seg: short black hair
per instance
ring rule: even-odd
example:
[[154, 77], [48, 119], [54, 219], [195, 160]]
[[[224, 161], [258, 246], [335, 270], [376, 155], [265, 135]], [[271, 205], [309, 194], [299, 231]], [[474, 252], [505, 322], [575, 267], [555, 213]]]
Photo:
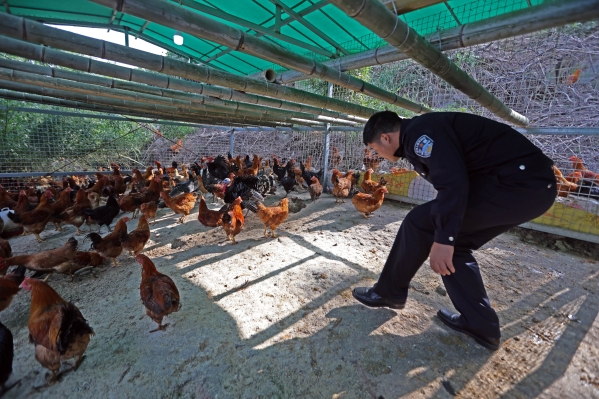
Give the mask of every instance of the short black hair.
[[381, 134], [386, 133], [396, 132], [400, 130], [401, 119], [395, 112], [389, 111], [382, 111], [371, 116], [364, 127], [363, 136], [363, 143], [367, 146], [371, 143], [379, 141]]

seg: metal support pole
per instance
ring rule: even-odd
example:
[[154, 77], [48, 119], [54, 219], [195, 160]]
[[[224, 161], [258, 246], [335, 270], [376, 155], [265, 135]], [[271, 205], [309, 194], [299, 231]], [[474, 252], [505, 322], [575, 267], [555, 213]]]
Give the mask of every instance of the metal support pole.
[[235, 129], [233, 129], [230, 131], [229, 140], [229, 151], [232, 156], [234, 153], [234, 133]]
[[[323, 191], [326, 192], [327, 187], [328, 183], [328, 165], [329, 151], [330, 139], [331, 125], [327, 123], [326, 126], [324, 136], [323, 166], [323, 181], [319, 183], [321, 183], [323, 187]], [[328, 85], [327, 96], [332, 98], [333, 94], [333, 84], [329, 82]]]
[[124, 27], [125, 41], [125, 46], [128, 47], [129, 47], [129, 29], [128, 27]]

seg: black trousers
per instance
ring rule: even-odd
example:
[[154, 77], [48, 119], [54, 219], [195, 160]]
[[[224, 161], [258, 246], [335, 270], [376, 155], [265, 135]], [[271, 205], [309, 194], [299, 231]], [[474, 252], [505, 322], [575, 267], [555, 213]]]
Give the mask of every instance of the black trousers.
[[[469, 192], [467, 209], [454, 247], [453, 264], [456, 271], [452, 275], [442, 277], [447, 292], [455, 307], [471, 331], [488, 338], [500, 338], [499, 320], [489, 301], [478, 265], [471, 251], [477, 249], [493, 238], [520, 224], [542, 215], [553, 203], [557, 194], [555, 178], [550, 166], [550, 160], [544, 156], [540, 159], [519, 161], [529, 167], [522, 170], [516, 165], [508, 165], [495, 173], [482, 176], [474, 176], [469, 179]], [[428, 256], [434, 240], [434, 228], [431, 220], [430, 213], [433, 201], [415, 207], [410, 211], [402, 223], [385, 265], [375, 288], [376, 293], [387, 298], [406, 298], [410, 281]]]

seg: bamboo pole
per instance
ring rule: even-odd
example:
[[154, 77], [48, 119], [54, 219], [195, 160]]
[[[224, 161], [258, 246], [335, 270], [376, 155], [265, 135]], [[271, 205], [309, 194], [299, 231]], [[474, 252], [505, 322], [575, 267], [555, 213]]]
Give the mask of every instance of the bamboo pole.
[[313, 76], [380, 100], [417, 113], [431, 112], [430, 109], [352, 76], [329, 68], [324, 65], [308, 57], [297, 54], [278, 45], [252, 35], [246, 35], [243, 30], [228, 25], [164, 0], [90, 0], [93, 2], [127, 14], [155, 22], [187, 33], [196, 37], [205, 39], [272, 62]]
[[[57, 29], [40, 23], [0, 12], [0, 34], [29, 42], [90, 56], [128, 64], [165, 74], [227, 87], [232, 89], [274, 98], [296, 102], [336, 111], [341, 113], [369, 118], [376, 111], [370, 108], [288, 87], [247, 78], [230, 73], [213, 69], [203, 65], [195, 65], [163, 56], [147, 53], [143, 51]], [[43, 53], [48, 49], [42, 47], [42, 54], [34, 54], [25, 58], [45, 59], [50, 62]], [[84, 67], [91, 66], [88, 61]]]
[[[106, 106], [102, 106], [91, 103], [86, 103], [26, 93], [12, 90], [0, 89], [0, 98], [4, 98], [8, 100], [23, 101], [46, 105], [58, 106], [82, 110], [124, 115], [135, 117], [140, 117], [152, 119], [153, 120], [141, 121], [147, 123], [153, 122], [161, 123], [155, 119], [159, 117], [172, 123], [182, 122], [180, 118], [170, 115], [158, 113], [149, 114], [141, 112], [136, 112], [128, 108]], [[214, 124], [222, 126], [246, 126], [248, 123], [239, 123], [228, 121], [201, 120], [188, 118], [182, 118], [187, 123], [191, 123], [195, 124], [200, 123]], [[288, 124], [278, 124], [273, 122], [268, 124], [268, 126], [275, 127], [285, 126], [286, 129], [291, 126]], [[121, 120], [140, 121], [125, 117]], [[44, 111], [37, 109], [29, 112], [34, 112]], [[90, 115], [97, 118], [100, 115]], [[313, 129], [322, 129], [320, 126]]]
[[117, 79], [185, 92], [190, 92], [209, 97], [224, 99], [236, 103], [236, 107], [243, 109], [245, 103], [261, 105], [266, 107], [314, 114], [320, 116], [359, 122], [363, 122], [367, 119], [325, 109], [242, 92], [226, 88], [203, 84], [187, 80], [172, 78], [167, 75], [130, 68], [99, 61], [77, 55], [6, 37], [0, 39], [0, 51], [41, 62], [48, 63], [82, 71], [111, 77]]
[[[428, 35], [426, 39], [440, 50], [445, 51], [473, 46], [520, 35], [526, 34], [575, 22], [584, 22], [599, 19], [599, 0], [559, 0], [546, 2], [542, 4], [471, 23], [465, 24]], [[346, 71], [403, 60], [411, 58], [393, 46], [387, 45], [382, 47], [324, 62], [327, 66], [342, 71]], [[270, 78], [271, 82], [286, 84], [310, 78], [311, 77], [295, 70], [288, 70]], [[266, 71], [248, 76], [254, 78], [262, 78]]]
[[[291, 113], [279, 115], [271, 115], [247, 111], [233, 110], [229, 110], [218, 107], [182, 100], [167, 98], [150, 94], [140, 93], [108, 87], [98, 86], [92, 84], [76, 82], [59, 78], [55, 78], [44, 76], [38, 74], [8, 69], [0, 67], [0, 79], [52, 88], [80, 93], [133, 101], [179, 107], [185, 109], [200, 111], [214, 115], [230, 115], [234, 117], [246, 116], [252, 118], [262, 117], [282, 121], [301, 121], [312, 122], [315, 124], [322, 123], [313, 119], [310, 114], [296, 113]], [[103, 83], [102, 78], [93, 76], [87, 81], [93, 81], [97, 83]], [[336, 120], [339, 123], [354, 125], [352, 122]], [[131, 83], [124, 82], [129, 86]], [[303, 117], [308, 114], [308, 118]], [[117, 85], [116, 81], [113, 85]]]
[[[234, 116], [212, 112], [192, 111], [178, 107], [147, 103], [103, 97], [96, 95], [89, 95], [57, 89], [48, 88], [38, 85], [19, 83], [6, 80], [0, 80], [0, 88], [17, 91], [22, 91], [28, 93], [82, 102], [129, 109], [150, 114], [165, 115], [169, 115], [172, 117], [178, 117], [182, 120], [213, 120], [228, 123], [228, 121], [255, 124], [273, 122], [281, 122], [289, 124], [297, 123], [297, 124], [313, 126], [312, 124], [302, 121], [259, 116], [255, 117], [247, 116]], [[325, 124], [314, 123], [320, 127]]]
[[324, 117], [307, 113], [283, 111], [278, 109], [270, 108], [248, 104], [225, 101], [205, 96], [193, 94], [167, 89], [160, 89], [152, 86], [112, 79], [81, 72], [75, 72], [56, 68], [37, 65], [26, 62], [0, 58], [0, 68], [4, 68], [39, 75], [51, 76], [55, 78], [111, 88], [118, 89], [168, 98], [189, 101], [194, 104], [214, 107], [222, 112], [235, 114], [236, 111], [246, 111], [266, 115], [270, 114], [288, 118], [298, 118], [310, 120], [330, 121], [342, 124], [355, 125], [355, 123], [346, 120]]
[[329, 0], [335, 5], [351, 17], [403, 52], [460, 91], [502, 119], [519, 126], [525, 126], [529, 123], [528, 119], [508, 107], [462, 70], [445, 55], [406, 24], [378, 0]]

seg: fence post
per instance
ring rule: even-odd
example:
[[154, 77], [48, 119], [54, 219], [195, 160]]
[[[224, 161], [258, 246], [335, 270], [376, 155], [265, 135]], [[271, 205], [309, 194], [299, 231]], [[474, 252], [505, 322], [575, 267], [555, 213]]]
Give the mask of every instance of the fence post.
[[[323, 174], [323, 180], [321, 183], [323, 187], [323, 191], [327, 192], [326, 191], [328, 184], [328, 166], [329, 150], [330, 138], [331, 124], [327, 122], [325, 131], [324, 136], [323, 166], [324, 173]], [[328, 85], [327, 96], [332, 98], [333, 94], [333, 84], [329, 82]]]
[[233, 128], [230, 132], [229, 139], [229, 151], [232, 157], [234, 153], [234, 130]]

